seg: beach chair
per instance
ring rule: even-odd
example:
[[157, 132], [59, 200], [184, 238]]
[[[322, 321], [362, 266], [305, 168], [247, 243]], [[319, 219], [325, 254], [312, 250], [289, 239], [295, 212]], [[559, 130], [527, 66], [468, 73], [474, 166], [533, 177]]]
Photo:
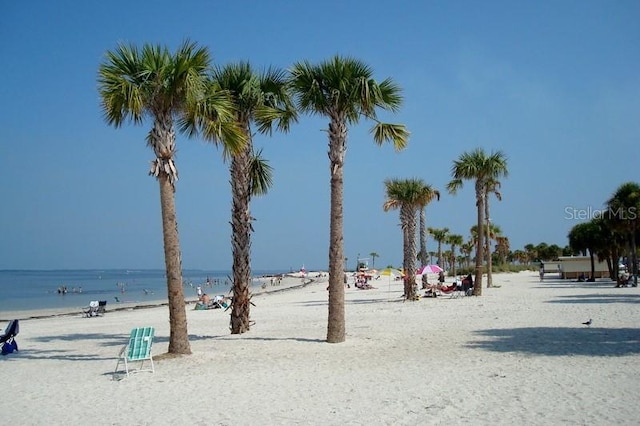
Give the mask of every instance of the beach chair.
[[6, 355], [15, 351], [18, 351], [18, 346], [15, 340], [15, 336], [17, 336], [19, 332], [19, 320], [15, 319], [10, 321], [6, 328], [4, 332], [0, 337], [0, 343], [2, 344], [1, 351], [1, 355]]
[[106, 313], [106, 309], [107, 301], [99, 301], [98, 303], [97, 314], [99, 315], [103, 315]]
[[91, 317], [98, 316], [99, 302], [100, 301], [91, 301], [88, 307], [83, 310], [84, 313], [86, 317]]
[[[148, 371], [155, 372], [151, 351], [155, 329], [151, 327], [132, 328], [128, 344], [122, 348], [119, 354], [117, 364], [114, 373], [117, 373], [121, 361], [124, 361], [125, 370], [127, 377], [134, 372]], [[140, 361], [140, 367], [135, 370], [130, 370], [130, 362]], [[150, 360], [150, 367], [144, 368], [144, 364], [146, 360]]]

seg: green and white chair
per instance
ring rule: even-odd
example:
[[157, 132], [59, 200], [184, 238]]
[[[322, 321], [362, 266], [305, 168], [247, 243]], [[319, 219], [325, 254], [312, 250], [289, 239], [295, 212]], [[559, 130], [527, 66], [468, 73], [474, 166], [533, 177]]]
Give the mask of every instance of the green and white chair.
[[[121, 361], [124, 361], [125, 371], [128, 378], [131, 373], [145, 371], [155, 372], [154, 368], [153, 359], [151, 353], [152, 343], [153, 345], [154, 327], [142, 327], [132, 329], [128, 344], [122, 348], [119, 354], [117, 364], [114, 373], [119, 372], [118, 368]], [[140, 361], [140, 365], [138, 369], [130, 369], [129, 363]], [[145, 361], [150, 361], [150, 367], [144, 367]]]

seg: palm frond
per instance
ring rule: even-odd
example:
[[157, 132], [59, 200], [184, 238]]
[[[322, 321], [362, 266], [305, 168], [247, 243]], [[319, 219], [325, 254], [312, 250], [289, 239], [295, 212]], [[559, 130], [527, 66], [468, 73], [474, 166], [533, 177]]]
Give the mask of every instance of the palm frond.
[[377, 122], [371, 130], [374, 136], [374, 140], [377, 145], [381, 145], [385, 142], [392, 142], [394, 149], [397, 151], [403, 150], [407, 146], [410, 133], [403, 124], [382, 123]]
[[273, 169], [262, 156], [262, 149], [256, 153], [254, 153], [250, 163], [250, 177], [251, 195], [258, 196], [265, 195], [273, 185]]

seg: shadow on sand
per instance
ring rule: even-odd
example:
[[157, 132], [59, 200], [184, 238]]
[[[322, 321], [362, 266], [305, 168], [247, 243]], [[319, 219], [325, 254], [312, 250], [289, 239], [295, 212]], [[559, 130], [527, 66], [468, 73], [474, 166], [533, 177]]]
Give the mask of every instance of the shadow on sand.
[[535, 327], [531, 328], [492, 329], [476, 331], [477, 335], [484, 338], [470, 342], [466, 346], [471, 348], [503, 353], [510, 352], [532, 355], [561, 356], [617, 356], [636, 355], [640, 353], [640, 329], [632, 328], [609, 329], [605, 328], [566, 328]]

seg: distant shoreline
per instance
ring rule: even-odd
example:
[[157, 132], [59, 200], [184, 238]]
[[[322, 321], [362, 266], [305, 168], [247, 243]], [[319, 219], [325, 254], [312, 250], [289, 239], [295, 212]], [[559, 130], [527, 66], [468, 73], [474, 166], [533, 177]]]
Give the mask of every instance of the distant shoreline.
[[[317, 273], [313, 273], [314, 277], [306, 277], [304, 283], [300, 281], [302, 278], [291, 274], [285, 274], [263, 275], [254, 279], [264, 281], [262, 286], [253, 286], [253, 295], [265, 295], [303, 288], [317, 281], [318, 281]], [[8, 311], [0, 313], [1, 317], [0, 322], [7, 322], [15, 319], [22, 320], [43, 319], [56, 317], [75, 316], [84, 317], [83, 308], [68, 308], [57, 308], [24, 310]], [[155, 308], [164, 306], [168, 306], [168, 301], [163, 299], [156, 299], [137, 302], [123, 302], [107, 303], [106, 315], [116, 312]], [[271, 286], [267, 284], [266, 280], [276, 276], [283, 276], [282, 284], [276, 286]], [[199, 300], [194, 297], [189, 297], [185, 299], [185, 306], [193, 305]]]

